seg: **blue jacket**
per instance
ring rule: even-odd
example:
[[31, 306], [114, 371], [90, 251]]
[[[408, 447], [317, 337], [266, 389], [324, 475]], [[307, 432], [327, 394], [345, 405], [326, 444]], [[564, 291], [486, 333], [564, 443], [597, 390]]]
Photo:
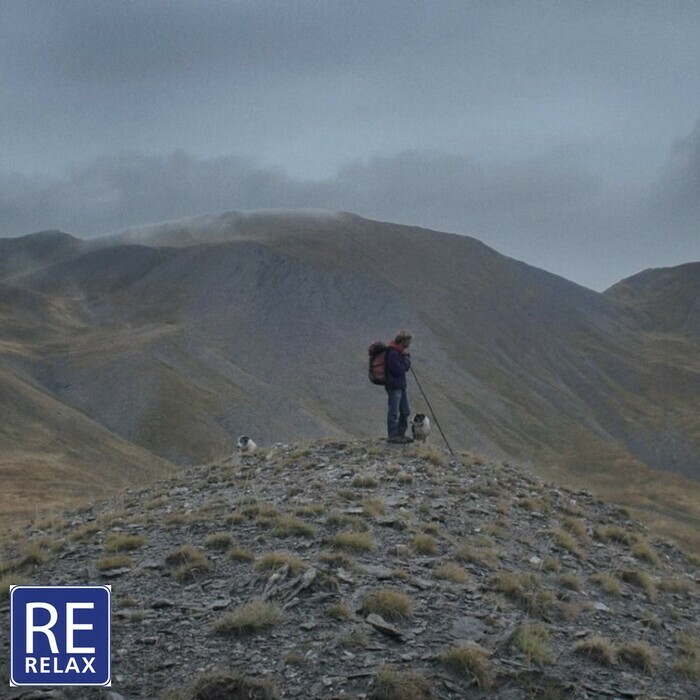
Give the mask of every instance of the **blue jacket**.
[[401, 349], [397, 347], [394, 343], [390, 343], [388, 347], [386, 358], [387, 376], [387, 380], [386, 389], [406, 389], [406, 373], [410, 370], [411, 364], [410, 355], [402, 353]]

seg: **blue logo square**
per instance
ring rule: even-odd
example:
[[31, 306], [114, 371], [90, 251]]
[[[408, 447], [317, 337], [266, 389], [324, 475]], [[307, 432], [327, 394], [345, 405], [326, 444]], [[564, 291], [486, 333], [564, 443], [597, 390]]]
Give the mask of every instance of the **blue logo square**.
[[39, 685], [48, 686], [67, 686], [76, 685], [111, 686], [111, 588], [107, 586], [12, 586], [10, 591], [11, 609], [11, 686]]

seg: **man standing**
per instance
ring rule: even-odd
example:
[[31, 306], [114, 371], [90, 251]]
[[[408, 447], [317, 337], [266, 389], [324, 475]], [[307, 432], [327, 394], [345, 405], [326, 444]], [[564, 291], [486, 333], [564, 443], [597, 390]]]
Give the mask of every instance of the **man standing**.
[[413, 336], [409, 331], [401, 330], [397, 334], [393, 342], [389, 344], [386, 356], [386, 375], [387, 381], [385, 386], [388, 398], [387, 430], [388, 430], [388, 443], [401, 444], [412, 442], [412, 438], [405, 435], [408, 425], [408, 418], [410, 411], [407, 394], [406, 373], [410, 370], [411, 362], [408, 350]]

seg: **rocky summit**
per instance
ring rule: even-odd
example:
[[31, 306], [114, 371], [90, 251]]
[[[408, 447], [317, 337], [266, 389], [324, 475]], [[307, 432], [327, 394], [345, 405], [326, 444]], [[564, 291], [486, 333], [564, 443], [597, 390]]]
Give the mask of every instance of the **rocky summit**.
[[[190, 468], [139, 489], [129, 489], [104, 502], [5, 534], [2, 545], [0, 612], [2, 618], [0, 696], [14, 698], [268, 698], [359, 698], [397, 700], [488, 698], [697, 698], [700, 679], [700, 595], [697, 559], [666, 540], [655, 539], [623, 509], [602, 502], [588, 492], [568, 490], [540, 480], [520, 468], [466, 453], [454, 456], [424, 445], [392, 446], [379, 441], [327, 441], [276, 445], [224, 462]], [[111, 584], [112, 592], [112, 689], [9, 689], [9, 584], [21, 584]]]

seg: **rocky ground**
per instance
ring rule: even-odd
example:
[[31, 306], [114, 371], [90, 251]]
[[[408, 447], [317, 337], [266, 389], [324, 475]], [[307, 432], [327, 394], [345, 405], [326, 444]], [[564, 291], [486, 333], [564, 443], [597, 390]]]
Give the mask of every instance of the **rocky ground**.
[[[432, 698], [698, 698], [700, 679], [700, 596], [698, 562], [667, 541], [654, 540], [624, 511], [583, 492], [572, 492], [540, 481], [518, 468], [468, 455], [452, 458], [431, 447], [387, 445], [381, 441], [327, 442], [275, 446], [248, 458], [191, 469], [141, 490], [128, 490], [113, 500], [6, 535], [2, 544], [0, 622], [0, 698], [299, 698], [303, 700], [342, 698], [417, 700]], [[9, 689], [9, 584], [30, 583], [46, 585], [109, 583], [113, 590], [112, 689]]]

